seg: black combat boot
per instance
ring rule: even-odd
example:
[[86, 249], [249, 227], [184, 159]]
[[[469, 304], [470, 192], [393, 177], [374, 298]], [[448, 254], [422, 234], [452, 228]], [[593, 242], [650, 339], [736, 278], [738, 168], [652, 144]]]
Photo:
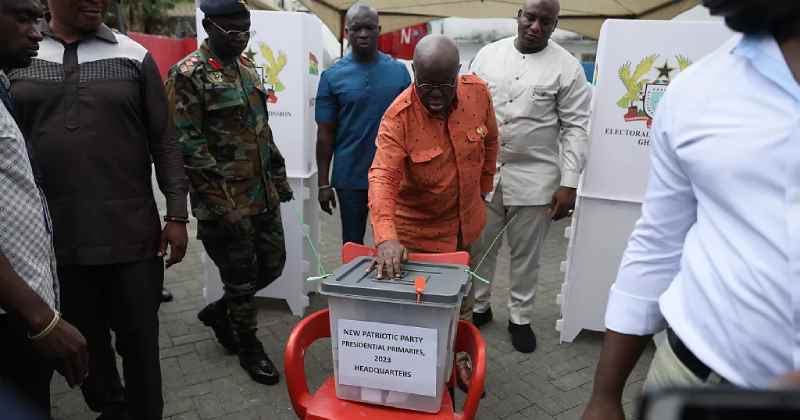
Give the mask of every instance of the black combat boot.
[[277, 369], [264, 351], [262, 343], [258, 339], [253, 332], [249, 333], [239, 333], [239, 340], [240, 346], [239, 357], [240, 365], [250, 376], [256, 382], [267, 385], [273, 385], [278, 383], [280, 376]]
[[231, 326], [227, 311], [227, 306], [222, 299], [210, 304], [200, 311], [197, 316], [200, 321], [205, 325], [212, 328], [219, 343], [231, 354], [236, 354], [239, 350], [239, 344]]

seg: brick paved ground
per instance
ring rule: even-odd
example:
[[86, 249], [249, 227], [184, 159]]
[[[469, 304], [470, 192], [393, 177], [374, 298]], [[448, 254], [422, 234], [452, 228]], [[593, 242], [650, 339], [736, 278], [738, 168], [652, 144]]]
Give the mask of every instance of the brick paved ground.
[[[563, 259], [567, 244], [562, 234], [566, 225], [562, 221], [552, 229], [545, 245], [535, 316], [535, 325], [539, 346], [534, 354], [524, 355], [513, 351], [506, 328], [508, 317], [503, 305], [507, 297], [508, 250], [504, 247], [501, 252], [493, 300], [495, 321], [481, 330], [488, 345], [488, 392], [480, 407], [479, 419], [578, 419], [590, 394], [593, 374], [602, 338], [601, 334], [584, 332], [571, 344], [559, 344], [554, 325], [560, 314], [555, 298], [564, 279], [558, 268]], [[279, 386], [267, 387], [252, 382], [239, 366], [236, 356], [227, 355], [213, 339], [211, 331], [198, 322], [195, 315], [204, 304], [201, 288], [200, 242], [192, 240], [185, 261], [167, 272], [166, 283], [175, 295], [175, 301], [161, 306], [161, 363], [164, 380], [165, 418], [176, 420], [215, 419], [295, 419], [283, 382]], [[284, 302], [260, 300], [259, 335], [276, 364], [283, 370], [282, 356], [284, 343], [297, 318], [292, 316]], [[54, 415], [57, 420], [95, 419], [95, 415], [86, 408], [79, 390], [69, 390], [57, 374], [53, 386]], [[306, 356], [306, 370], [311, 388], [319, 385], [324, 378], [332, 374], [330, 346], [328, 341], [315, 344]], [[337, 267], [340, 238], [338, 218], [321, 214], [321, 249], [327, 269]], [[641, 386], [651, 354], [650, 350], [637, 367], [625, 392], [626, 410], [630, 413]], [[312, 296], [310, 311], [325, 307], [324, 297]]]

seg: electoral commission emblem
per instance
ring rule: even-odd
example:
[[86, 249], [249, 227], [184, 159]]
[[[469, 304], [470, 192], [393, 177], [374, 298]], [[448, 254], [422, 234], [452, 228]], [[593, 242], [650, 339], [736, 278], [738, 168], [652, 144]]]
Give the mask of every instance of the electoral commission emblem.
[[678, 55], [674, 58], [678, 67], [670, 67], [670, 59], [665, 59], [661, 67], [655, 67], [660, 55], [654, 54], [644, 58], [632, 69], [632, 62], [626, 62], [619, 70], [619, 77], [626, 89], [626, 94], [616, 103], [620, 108], [628, 110], [624, 117], [626, 122], [642, 121], [650, 128], [659, 103], [671, 81], [674, 73], [682, 71], [691, 65], [691, 61], [686, 56]]
[[278, 102], [278, 93], [282, 92], [287, 88], [280, 79], [280, 75], [287, 65], [288, 56], [284, 51], [279, 50], [277, 56], [269, 45], [263, 42], [259, 42], [258, 45], [263, 60], [256, 60], [257, 54], [251, 47], [244, 54], [250, 59], [257, 62], [263, 62], [263, 65], [257, 65], [257, 70], [262, 80], [262, 84], [266, 86], [267, 92], [267, 102], [274, 104]]
[[646, 85], [645, 90], [643, 103], [644, 105], [644, 111], [648, 118], [653, 119], [660, 101], [667, 89], [668, 84], [661, 84], [651, 83]]

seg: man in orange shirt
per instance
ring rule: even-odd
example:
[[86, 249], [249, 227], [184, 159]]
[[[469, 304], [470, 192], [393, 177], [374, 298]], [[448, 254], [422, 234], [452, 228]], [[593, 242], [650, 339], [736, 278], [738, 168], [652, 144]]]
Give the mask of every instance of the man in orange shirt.
[[[408, 252], [438, 253], [469, 249], [469, 245], [478, 239], [485, 223], [486, 217], [482, 196], [492, 191], [498, 145], [498, 131], [490, 93], [485, 83], [474, 75], [459, 75], [459, 55], [456, 45], [447, 36], [431, 35], [422, 39], [416, 48], [413, 63], [415, 83], [401, 94], [385, 112], [378, 134], [376, 155], [369, 173], [369, 204], [377, 252], [375, 263], [379, 278], [399, 276]], [[470, 320], [473, 293], [471, 289], [461, 308], [462, 319]], [[459, 378], [462, 384], [468, 382], [469, 372], [459, 360]]]

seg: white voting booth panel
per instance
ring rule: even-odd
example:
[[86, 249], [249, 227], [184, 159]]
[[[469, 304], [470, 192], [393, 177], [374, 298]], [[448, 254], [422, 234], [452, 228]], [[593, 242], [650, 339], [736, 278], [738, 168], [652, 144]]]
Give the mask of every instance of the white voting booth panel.
[[[304, 235], [308, 235], [315, 245], [319, 243], [319, 223], [317, 201], [317, 177], [313, 176], [309, 178], [290, 178], [289, 181], [296, 199], [281, 205], [281, 215], [283, 223], [286, 249], [286, 264], [282, 276], [260, 292], [256, 296], [286, 300], [292, 313], [297, 316], [302, 316], [309, 302], [305, 287], [307, 277], [318, 275], [318, 260]], [[218, 269], [204, 251], [201, 256], [203, 269], [204, 295], [206, 301], [211, 302], [221, 298], [224, 292]]]
[[574, 216], [575, 220], [573, 224], [567, 263], [567, 280], [562, 287], [562, 319], [559, 328], [562, 341], [572, 342], [583, 329], [599, 331], [604, 330], [605, 300], [610, 286], [616, 275], [622, 255], [633, 227], [640, 214], [640, 204], [637, 203], [581, 197], [578, 208]]
[[[269, 122], [275, 141], [286, 161], [286, 168], [295, 197], [294, 201], [281, 205], [287, 252], [286, 267], [282, 276], [257, 296], [286, 299], [294, 315], [302, 315], [308, 303], [304, 279], [317, 274], [317, 261], [302, 232], [306, 230], [317, 246], [319, 234], [319, 219], [316, 201], [316, 161], [315, 157], [316, 131], [314, 108], [323, 55], [322, 36], [322, 23], [316, 16], [306, 13], [259, 11], [251, 11], [251, 27], [253, 34], [244, 54], [254, 60], [268, 96]], [[204, 277], [204, 296], [208, 302], [217, 299], [223, 294], [217, 268], [204, 253], [203, 257]], [[201, 24], [203, 13], [197, 9], [198, 42], [202, 42], [207, 36]], [[303, 215], [303, 227], [298, 220], [298, 213]]]
[[561, 341], [571, 342], [583, 328], [602, 332], [609, 288], [614, 282], [627, 241], [639, 216], [648, 178], [650, 131], [658, 104], [673, 79], [686, 69], [719, 47], [733, 35], [721, 22], [694, 22], [609, 20], [603, 25], [598, 46], [595, 88], [592, 110], [589, 157], [578, 192], [578, 206], [569, 232], [570, 240], [565, 267], [565, 280], [559, 300], [563, 317], [557, 323]]

